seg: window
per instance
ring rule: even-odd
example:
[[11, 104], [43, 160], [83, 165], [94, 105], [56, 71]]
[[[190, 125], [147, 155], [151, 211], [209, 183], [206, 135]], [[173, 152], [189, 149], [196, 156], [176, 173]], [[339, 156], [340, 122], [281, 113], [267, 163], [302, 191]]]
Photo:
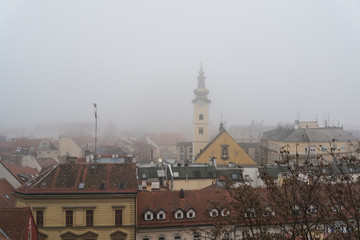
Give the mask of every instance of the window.
[[73, 226], [73, 211], [71, 210], [67, 210], [66, 213], [66, 226], [68, 227]]
[[212, 209], [209, 213], [210, 217], [217, 217], [218, 215], [218, 210], [216, 209]]
[[308, 148], [306, 146], [305, 148], [305, 154], [309, 153], [308, 152]]
[[266, 217], [270, 217], [275, 215], [270, 206], [267, 206], [264, 211], [263, 216]]
[[194, 234], [193, 236], [193, 240], [200, 240], [201, 238], [200, 234]]
[[315, 205], [309, 205], [311, 206], [307, 209], [307, 213], [310, 214], [316, 214], [317, 213], [317, 209]]
[[203, 134], [203, 128], [201, 128], [203, 127], [199, 128], [199, 134]]
[[41, 210], [37, 210], [39, 211], [36, 211], [36, 222], [37, 226], [43, 226], [44, 214], [45, 213]]
[[224, 208], [221, 212], [221, 215], [224, 217], [228, 216], [230, 212], [228, 209]]
[[342, 208], [343, 207], [339, 204], [336, 204], [331, 207], [333, 212], [339, 212]]
[[122, 224], [122, 210], [115, 210], [115, 225], [117, 226], [121, 226]]
[[200, 114], [199, 116], [199, 120], [203, 120], [204, 116], [203, 118], [203, 114]]
[[86, 210], [86, 226], [93, 226], [93, 218], [94, 218], [93, 214], [93, 210]]
[[150, 238], [148, 237], [143, 237], [142, 240], [150, 240]]
[[224, 159], [224, 160], [229, 158], [228, 153], [228, 145], [221, 145], [222, 149], [222, 151], [221, 158]]
[[322, 146], [322, 152], [326, 152], [327, 150], [327, 146]]
[[165, 220], [166, 216], [165, 212], [162, 210], [160, 210], [157, 214], [157, 219], [160, 220]]
[[255, 210], [253, 209], [247, 209], [246, 214], [245, 212], [245, 217], [248, 218], [254, 218], [255, 216]]
[[179, 235], [175, 235], [174, 238], [174, 240], [181, 240], [181, 236]]
[[316, 152], [316, 146], [310, 146], [310, 154], [315, 154]]
[[146, 221], [150, 221], [153, 220], [153, 213], [151, 211], [147, 211], [144, 216], [144, 217]]
[[183, 219], [183, 211], [179, 209], [179, 210], [175, 212], [175, 219]]
[[195, 218], [195, 211], [192, 209], [190, 209], [187, 213], [187, 217], [188, 219], [192, 219]]
[[162, 236], [157, 238], [159, 239], [157, 240], [165, 240], [166, 238]]

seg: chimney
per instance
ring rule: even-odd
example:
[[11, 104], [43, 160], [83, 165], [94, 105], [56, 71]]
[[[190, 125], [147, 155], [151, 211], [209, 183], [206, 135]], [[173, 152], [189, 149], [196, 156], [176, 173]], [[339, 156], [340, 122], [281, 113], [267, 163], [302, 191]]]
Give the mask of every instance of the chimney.
[[180, 198], [184, 198], [184, 194], [185, 194], [183, 189], [181, 189], [180, 192]]

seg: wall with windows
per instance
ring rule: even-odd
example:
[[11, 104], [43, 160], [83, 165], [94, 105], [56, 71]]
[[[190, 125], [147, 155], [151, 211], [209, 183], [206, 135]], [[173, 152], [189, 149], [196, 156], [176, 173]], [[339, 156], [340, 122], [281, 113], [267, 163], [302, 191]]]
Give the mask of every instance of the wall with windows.
[[87, 195], [74, 195], [66, 197], [55, 197], [57, 196], [17, 198], [17, 207], [30, 207], [42, 238], [39, 239], [51, 239], [68, 240], [72, 239], [103, 240], [110, 240], [121, 239], [126, 240], [135, 239], [135, 209], [136, 195], [120, 196], [122, 195], [112, 195], [109, 197], [102, 195], [96, 197]]

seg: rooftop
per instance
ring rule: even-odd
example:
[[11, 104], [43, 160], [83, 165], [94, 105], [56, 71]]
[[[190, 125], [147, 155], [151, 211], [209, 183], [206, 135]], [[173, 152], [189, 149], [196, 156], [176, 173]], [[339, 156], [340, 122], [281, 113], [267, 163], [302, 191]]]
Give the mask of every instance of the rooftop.
[[128, 163], [114, 164], [90, 163], [64, 163], [56, 166], [44, 173], [30, 185], [26, 185], [15, 191], [21, 194], [80, 194], [97, 193], [101, 194], [108, 193], [133, 193], [137, 191], [136, 167], [135, 164]]

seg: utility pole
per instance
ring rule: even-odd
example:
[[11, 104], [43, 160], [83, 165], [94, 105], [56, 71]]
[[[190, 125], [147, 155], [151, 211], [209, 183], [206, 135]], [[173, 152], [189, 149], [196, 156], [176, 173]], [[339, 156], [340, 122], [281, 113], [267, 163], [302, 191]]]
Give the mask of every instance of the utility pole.
[[94, 111], [95, 117], [95, 143], [94, 158], [95, 163], [96, 161], [96, 156], [97, 158], [96, 154], [97, 140], [97, 106], [95, 102], [94, 105], [95, 113]]

